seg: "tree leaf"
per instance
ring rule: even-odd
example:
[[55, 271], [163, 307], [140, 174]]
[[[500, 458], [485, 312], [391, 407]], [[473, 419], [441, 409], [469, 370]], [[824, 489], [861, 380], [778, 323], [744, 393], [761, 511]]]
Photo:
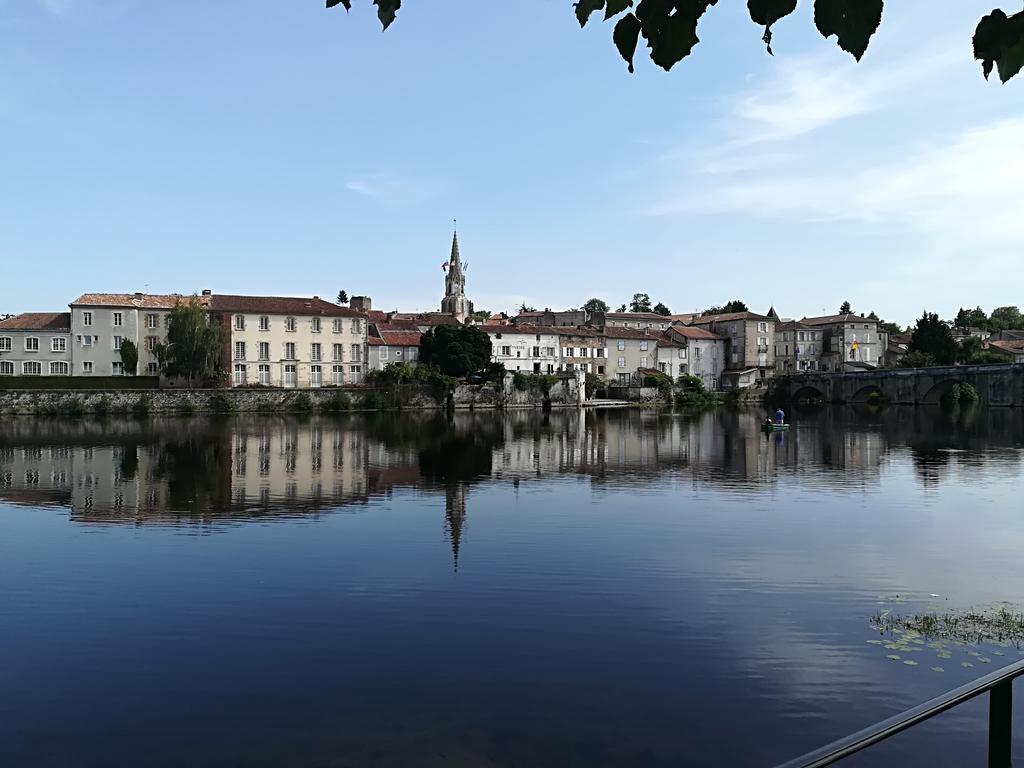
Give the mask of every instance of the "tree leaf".
[[396, 14], [401, 6], [401, 0], [373, 0], [374, 5], [378, 6], [378, 17], [382, 25], [385, 31], [395, 19]]
[[633, 0], [607, 0], [604, 21], [618, 15], [627, 9], [633, 6]]
[[696, 33], [697, 23], [709, 6], [717, 4], [716, 0], [642, 0], [637, 6], [636, 14], [641, 23], [641, 31], [651, 51], [652, 61], [667, 71], [676, 63], [688, 55], [699, 41]]
[[1024, 11], [1009, 17], [1002, 11], [997, 9], [979, 21], [973, 40], [975, 58], [982, 61], [983, 73], [986, 79], [991, 75], [993, 65], [997, 66], [1001, 82], [1005, 83], [1019, 72], [1024, 66]]
[[345, 7], [346, 11], [351, 11], [351, 0], [326, 0], [326, 8], [330, 9], [331, 8], [341, 4]]
[[620, 54], [628, 64], [628, 70], [631, 74], [635, 71], [633, 61], [641, 27], [641, 23], [633, 13], [629, 13], [618, 21], [613, 32], [613, 40]]
[[753, 23], [763, 26], [768, 27], [780, 19], [792, 13], [796, 8], [798, 0], [748, 0], [748, 10]]
[[579, 0], [579, 2], [574, 3], [575, 13], [581, 27], [585, 26], [591, 14], [605, 6], [605, 0]]
[[793, 12], [797, 4], [797, 0], [748, 0], [748, 10], [752, 20], [757, 24], [764, 26], [764, 34], [761, 40], [765, 43], [768, 54], [773, 55], [771, 44], [773, 36], [770, 26], [783, 17]]
[[826, 38], [836, 34], [840, 47], [854, 56], [858, 62], [865, 53], [871, 37], [877, 30], [881, 21], [884, 0], [815, 0], [815, 23], [820, 33]]

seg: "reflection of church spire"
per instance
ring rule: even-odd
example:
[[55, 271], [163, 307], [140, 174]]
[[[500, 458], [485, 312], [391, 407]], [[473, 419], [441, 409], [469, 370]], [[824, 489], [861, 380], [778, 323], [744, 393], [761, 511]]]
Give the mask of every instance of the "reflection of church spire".
[[454, 567], [457, 572], [462, 533], [466, 514], [466, 490], [464, 484], [457, 483], [446, 487], [445, 530], [449, 538], [453, 555]]

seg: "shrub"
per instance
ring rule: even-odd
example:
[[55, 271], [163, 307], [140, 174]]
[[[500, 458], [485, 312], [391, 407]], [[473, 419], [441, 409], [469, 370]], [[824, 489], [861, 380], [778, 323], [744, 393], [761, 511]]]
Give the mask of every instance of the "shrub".
[[375, 391], [368, 391], [363, 396], [361, 406], [364, 410], [383, 410], [387, 409], [389, 405], [388, 400], [381, 392]]
[[218, 392], [211, 397], [209, 404], [212, 411], [219, 413], [233, 413], [236, 409], [236, 405], [233, 398], [222, 392]]
[[81, 398], [73, 397], [66, 401], [64, 407], [64, 414], [73, 417], [79, 417], [85, 414], [85, 407]]
[[101, 416], [107, 416], [111, 411], [111, 400], [107, 395], [102, 395], [93, 407], [95, 413]]
[[144, 394], [136, 401], [132, 408], [132, 411], [135, 415], [140, 417], [148, 415], [152, 410], [153, 400], [152, 395]]
[[185, 400], [182, 404], [179, 409], [179, 413], [183, 415], [191, 415], [195, 413], [195, 407], [191, 400]]
[[896, 368], [914, 368], [931, 367], [936, 365], [936, 361], [933, 355], [929, 353], [920, 351], [911, 351], [902, 357], [896, 364]]
[[323, 411], [330, 413], [340, 413], [349, 411], [352, 407], [352, 402], [348, 393], [338, 390], [330, 400], [323, 405]]
[[314, 407], [313, 401], [307, 393], [303, 392], [295, 396], [289, 403], [289, 410], [297, 412], [308, 413], [313, 411]]

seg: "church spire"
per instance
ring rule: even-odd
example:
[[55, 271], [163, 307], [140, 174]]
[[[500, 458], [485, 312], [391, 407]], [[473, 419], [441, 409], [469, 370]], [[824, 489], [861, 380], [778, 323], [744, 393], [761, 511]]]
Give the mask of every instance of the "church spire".
[[450, 268], [460, 265], [460, 255], [457, 234], [457, 228], [454, 228], [457, 220], [453, 220], [453, 237], [450, 264]]

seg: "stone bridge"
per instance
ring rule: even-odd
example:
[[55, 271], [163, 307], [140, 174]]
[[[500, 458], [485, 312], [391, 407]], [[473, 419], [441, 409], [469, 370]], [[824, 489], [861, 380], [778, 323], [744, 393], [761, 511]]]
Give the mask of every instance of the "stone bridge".
[[986, 405], [1024, 407], [1024, 364], [1007, 365], [978, 365], [879, 370], [834, 373], [812, 372], [784, 375], [769, 380], [769, 395], [787, 402], [794, 402], [804, 399], [818, 399], [834, 403], [848, 403], [865, 402], [877, 394], [894, 404], [937, 404], [958, 382], [973, 385]]

